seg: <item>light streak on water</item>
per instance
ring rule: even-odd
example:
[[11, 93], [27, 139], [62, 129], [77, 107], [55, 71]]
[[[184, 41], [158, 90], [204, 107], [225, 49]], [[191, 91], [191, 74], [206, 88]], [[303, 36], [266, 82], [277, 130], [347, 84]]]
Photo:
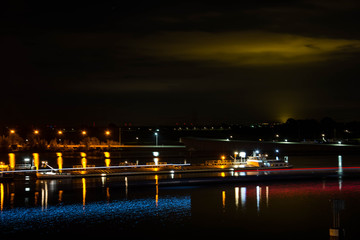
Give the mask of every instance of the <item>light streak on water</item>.
[[246, 207], [246, 187], [241, 187], [241, 205], [243, 209]]
[[261, 194], [261, 188], [260, 186], [256, 186], [256, 199], [257, 207], [257, 211], [260, 212], [260, 208]]
[[238, 209], [239, 203], [239, 187], [235, 187], [235, 203], [236, 209]]

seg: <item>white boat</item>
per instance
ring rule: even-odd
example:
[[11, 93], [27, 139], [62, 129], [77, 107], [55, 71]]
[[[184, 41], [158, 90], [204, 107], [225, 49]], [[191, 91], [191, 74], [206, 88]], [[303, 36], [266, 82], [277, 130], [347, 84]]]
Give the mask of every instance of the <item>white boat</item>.
[[213, 160], [205, 162], [205, 166], [212, 167], [222, 167], [233, 168], [256, 169], [275, 169], [292, 168], [293, 166], [289, 164], [288, 157], [286, 156], [281, 160], [278, 156], [274, 159], [267, 159], [268, 155], [266, 154], [261, 154], [260, 155], [258, 151], [254, 151], [251, 156], [246, 157], [243, 151], [240, 158], [232, 157], [232, 160], [225, 160], [225, 156], [221, 156], [221, 160]]
[[292, 164], [291, 166], [288, 161], [288, 157], [286, 155], [282, 160], [278, 158], [279, 159], [268, 159], [265, 157], [258, 156], [254, 157], [252, 156], [247, 158], [246, 163], [244, 167], [250, 168], [265, 169], [277, 169], [288, 168], [292, 168]]

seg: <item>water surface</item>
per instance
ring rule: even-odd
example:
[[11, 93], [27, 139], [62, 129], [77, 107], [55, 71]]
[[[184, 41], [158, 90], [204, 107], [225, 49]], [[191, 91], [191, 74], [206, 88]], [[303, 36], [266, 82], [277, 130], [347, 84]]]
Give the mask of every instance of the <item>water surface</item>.
[[[115, 177], [83, 178], [56, 180], [36, 180], [28, 177], [10, 182], [0, 183], [0, 225], [1, 239], [13, 239], [20, 236], [65, 237], [69, 236], [96, 237], [116, 236], [123, 237], [145, 237], [151, 239], [164, 239], [183, 238], [191, 236], [205, 238], [219, 237], [224, 238], [240, 237], [246, 239], [264, 239], [270, 237], [274, 239], [329, 239], [329, 230], [333, 223], [333, 213], [332, 200], [339, 199], [344, 201], [344, 209], [339, 209], [341, 227], [345, 229], [347, 239], [357, 238], [358, 218], [360, 211], [360, 180], [340, 179], [287, 182], [221, 183], [207, 185], [177, 186], [162, 187], [157, 184], [160, 179], [168, 176], [161, 175], [145, 176], [151, 184], [146, 186], [132, 185], [133, 181], [138, 181], [137, 177]], [[315, 157], [291, 157], [298, 167], [337, 166], [339, 156], [319, 156]], [[356, 165], [358, 160], [357, 156], [342, 156], [343, 166]]]

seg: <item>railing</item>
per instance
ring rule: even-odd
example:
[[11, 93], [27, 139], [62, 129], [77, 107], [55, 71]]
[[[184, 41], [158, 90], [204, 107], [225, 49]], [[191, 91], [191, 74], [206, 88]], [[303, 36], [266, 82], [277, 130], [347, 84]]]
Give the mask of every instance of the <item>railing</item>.
[[167, 165], [167, 162], [158, 162], [158, 164], [155, 164], [155, 162], [147, 162], [146, 165]]
[[212, 161], [207, 161], [206, 160], [205, 165], [229, 165], [234, 164], [234, 162], [230, 160], [210, 160]]
[[73, 165], [73, 168], [93, 168], [96, 166], [94, 165], [86, 165], [86, 167], [85, 167], [82, 165]]
[[31, 169], [31, 166], [33, 165], [29, 164], [16, 164], [15, 167], [15, 169], [21, 170], [24, 169]]

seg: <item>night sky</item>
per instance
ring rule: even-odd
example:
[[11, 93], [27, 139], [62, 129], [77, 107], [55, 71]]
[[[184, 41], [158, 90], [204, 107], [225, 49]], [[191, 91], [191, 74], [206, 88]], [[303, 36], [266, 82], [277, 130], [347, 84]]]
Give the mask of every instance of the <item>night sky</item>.
[[285, 121], [289, 118], [302, 119], [320, 119], [330, 117], [337, 121], [360, 121], [360, 58], [360, 1], [240, 1], [236, 4], [222, 1], [217, 5], [206, 4], [196, 1], [169, 1], [165, 4], [157, 1], [97, 1], [99, 3], [74, 1], [19, 1], [1, 2], [0, 12], [1, 30], [1, 101], [0, 106], [1, 124], [22, 123], [88, 124], [97, 123], [167, 124], [184, 123], [242, 123], [256, 121]]

